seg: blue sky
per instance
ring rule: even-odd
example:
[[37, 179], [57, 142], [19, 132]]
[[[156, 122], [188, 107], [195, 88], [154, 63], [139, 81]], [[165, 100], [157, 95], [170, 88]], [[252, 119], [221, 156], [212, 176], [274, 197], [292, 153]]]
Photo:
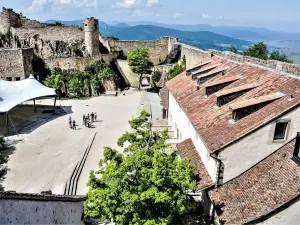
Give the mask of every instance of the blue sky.
[[300, 32], [300, 0], [201, 0], [0, 0], [0, 6], [9, 7], [18, 12], [22, 12], [26, 16], [33, 19], [44, 20], [51, 19], [70, 20], [81, 19], [92, 15], [102, 21], [152, 21], [173, 24], [200, 24], [223, 25], [245, 26], [264, 27], [276, 30], [294, 32]]

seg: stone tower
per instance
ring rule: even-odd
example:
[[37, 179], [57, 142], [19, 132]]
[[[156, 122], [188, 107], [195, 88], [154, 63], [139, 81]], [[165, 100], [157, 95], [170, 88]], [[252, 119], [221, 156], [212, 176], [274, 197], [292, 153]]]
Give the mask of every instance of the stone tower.
[[11, 9], [3, 7], [2, 10], [2, 12], [0, 12], [0, 33], [5, 34], [9, 33], [11, 27], [21, 27], [22, 25], [21, 19], [19, 14], [16, 13]]
[[99, 48], [99, 27], [98, 20], [93, 17], [89, 18], [86, 18], [84, 22], [85, 41], [85, 44], [87, 48], [87, 50], [90, 55], [95, 55], [100, 53]]

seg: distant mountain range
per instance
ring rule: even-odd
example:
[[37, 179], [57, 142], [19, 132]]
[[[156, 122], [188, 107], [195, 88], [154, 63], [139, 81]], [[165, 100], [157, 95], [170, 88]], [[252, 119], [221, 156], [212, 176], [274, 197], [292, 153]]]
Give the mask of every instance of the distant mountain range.
[[[231, 45], [235, 45], [237, 49], [241, 51], [247, 48], [253, 44], [252, 42], [241, 40], [218, 34], [208, 31], [184, 31], [168, 28], [151, 25], [140, 25], [132, 26], [125, 23], [120, 23], [110, 24], [102, 22], [99, 22], [100, 32], [105, 36], [115, 36], [123, 40], [156, 40], [163, 36], [168, 36], [177, 37], [180, 42], [192, 45], [199, 48], [204, 49], [230, 50]], [[74, 21], [58, 21], [66, 25], [73, 25], [82, 26], [82, 20], [78, 20]], [[57, 21], [51, 20], [45, 22], [49, 23], [54, 23]]]
[[[268, 44], [271, 51], [275, 50], [279, 50], [285, 53], [295, 61], [295, 62], [300, 63], [300, 33], [291, 33], [274, 31], [264, 28], [247, 27], [227, 26], [213, 26], [206, 24], [191, 25], [177, 24], [166, 24], [146, 21], [128, 22], [111, 21], [109, 22], [99, 22], [100, 30], [104, 36], [116, 36], [123, 40], [155, 40], [162, 36], [171, 36], [178, 37], [181, 42], [205, 49], [229, 50], [231, 45], [235, 45], [240, 52], [251, 45], [256, 42], [263, 41]], [[66, 25], [71, 25], [82, 26], [84, 20], [77, 20], [73, 21], [59, 21]], [[46, 23], [53, 23], [57, 20], [50, 20]]]

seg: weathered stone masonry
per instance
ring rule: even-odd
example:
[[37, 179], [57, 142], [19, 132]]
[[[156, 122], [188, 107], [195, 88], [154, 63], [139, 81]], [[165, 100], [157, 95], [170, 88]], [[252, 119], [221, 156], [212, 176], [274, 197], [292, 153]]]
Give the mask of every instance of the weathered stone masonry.
[[0, 79], [15, 80], [21, 79], [25, 79], [29, 74], [33, 73], [32, 62], [34, 58], [34, 54], [33, 49], [12, 49], [0, 48]]

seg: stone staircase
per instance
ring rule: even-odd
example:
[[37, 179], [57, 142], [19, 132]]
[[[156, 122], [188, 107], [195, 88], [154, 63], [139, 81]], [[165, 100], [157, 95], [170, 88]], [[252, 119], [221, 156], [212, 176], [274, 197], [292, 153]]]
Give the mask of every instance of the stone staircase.
[[171, 145], [171, 148], [175, 148], [177, 143], [178, 143], [178, 139], [177, 138], [176, 133], [173, 129], [172, 131], [172, 126], [168, 124], [167, 120], [157, 120], [152, 122], [154, 122], [154, 124], [152, 126], [152, 130], [155, 131], [164, 131], [166, 129], [168, 130], [169, 138], [166, 142]]

